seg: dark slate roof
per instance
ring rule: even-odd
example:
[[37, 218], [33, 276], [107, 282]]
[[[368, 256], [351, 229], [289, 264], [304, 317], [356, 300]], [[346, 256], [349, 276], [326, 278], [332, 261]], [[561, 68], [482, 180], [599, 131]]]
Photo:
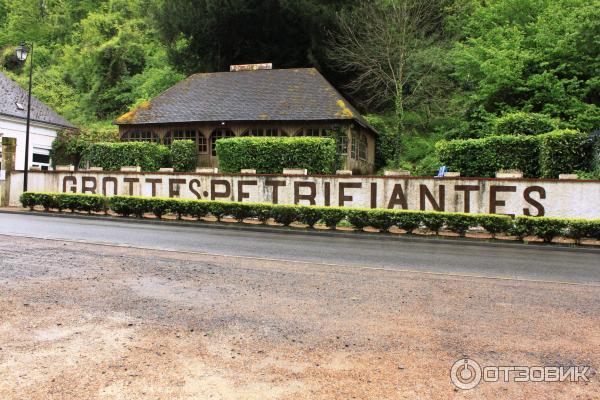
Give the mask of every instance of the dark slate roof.
[[[28, 95], [27, 91], [20, 87], [17, 83], [0, 72], [0, 114], [23, 119], [27, 119], [27, 103]], [[42, 102], [32, 96], [31, 120], [46, 123], [60, 127], [75, 128], [75, 126], [68, 121]], [[16, 103], [20, 103], [23, 107], [22, 110], [18, 108]]]
[[193, 75], [169, 89], [160, 95], [118, 118], [115, 123], [119, 125], [158, 124], [194, 122], [245, 121], [298, 121], [353, 120], [374, 131], [352, 105], [314, 68], [286, 69], [209, 73], [202, 73]]

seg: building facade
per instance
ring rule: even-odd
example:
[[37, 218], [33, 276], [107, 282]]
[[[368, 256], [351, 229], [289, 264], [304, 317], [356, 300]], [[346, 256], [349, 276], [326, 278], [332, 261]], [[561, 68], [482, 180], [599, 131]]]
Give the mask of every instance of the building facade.
[[374, 169], [376, 132], [363, 118], [316, 69], [291, 69], [281, 70], [260, 69], [256, 70], [193, 75], [160, 95], [117, 119], [122, 141], [150, 141], [170, 145], [172, 141], [185, 139], [195, 141], [198, 153], [198, 167], [218, 167], [218, 159], [215, 149], [216, 140], [244, 136], [269, 137], [291, 137], [295, 136], [332, 137], [337, 140], [339, 153], [345, 158], [345, 167], [357, 174], [371, 174]]
[[[0, 72], [0, 137], [16, 138], [15, 168], [23, 171], [25, 164], [26, 127], [28, 93], [15, 82]], [[36, 167], [43, 169], [50, 169], [50, 151], [52, 143], [59, 131], [66, 129], [76, 129], [75, 126], [36, 98], [32, 97], [30, 125], [29, 158], [29, 168]]]

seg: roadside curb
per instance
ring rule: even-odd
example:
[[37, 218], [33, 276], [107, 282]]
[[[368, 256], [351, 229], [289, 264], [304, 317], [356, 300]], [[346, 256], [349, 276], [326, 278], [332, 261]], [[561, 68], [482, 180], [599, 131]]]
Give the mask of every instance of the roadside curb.
[[553, 251], [560, 251], [594, 253], [600, 253], [600, 247], [586, 246], [575, 246], [567, 244], [512, 243], [491, 239], [484, 239], [422, 236], [410, 235], [401, 235], [386, 233], [378, 233], [320, 230], [311, 229], [244, 224], [236, 223], [183, 221], [179, 220], [158, 220], [96, 215], [90, 215], [37, 211], [0, 209], [0, 214], [25, 215], [30, 215], [54, 218], [62, 218], [126, 223], [184, 227], [191, 227], [197, 229], [212, 229], [284, 234], [303, 236], [322, 237], [332, 237], [352, 239], [426, 243], [447, 244], [497, 248], [532, 249], [539, 249]]

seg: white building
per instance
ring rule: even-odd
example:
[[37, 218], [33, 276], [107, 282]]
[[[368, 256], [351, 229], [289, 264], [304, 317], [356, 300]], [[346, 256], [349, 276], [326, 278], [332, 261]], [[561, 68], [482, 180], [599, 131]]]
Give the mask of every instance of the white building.
[[[25, 161], [26, 126], [28, 93], [15, 82], [0, 72], [0, 142], [2, 137], [16, 138], [17, 142], [16, 155], [16, 170], [23, 170]], [[49, 154], [52, 143], [59, 131], [66, 129], [76, 129], [74, 125], [36, 98], [32, 97], [30, 125], [29, 158], [29, 167], [38, 166], [46, 170], [50, 165], [50, 159]]]

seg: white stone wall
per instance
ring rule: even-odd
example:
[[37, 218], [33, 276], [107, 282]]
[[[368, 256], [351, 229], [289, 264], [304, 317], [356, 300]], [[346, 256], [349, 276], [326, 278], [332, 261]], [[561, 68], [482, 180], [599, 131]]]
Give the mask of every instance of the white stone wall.
[[[0, 137], [17, 138], [17, 144], [15, 162], [15, 168], [18, 170], [24, 170], [26, 121], [18, 118], [14, 118], [0, 115]], [[32, 121], [30, 128], [29, 159], [29, 166], [31, 166], [33, 156], [34, 148], [38, 148], [50, 151], [52, 143], [60, 129], [53, 126]]]
[[[29, 172], [29, 189], [33, 191], [91, 193], [148, 196], [208, 199], [286, 204], [309, 204], [369, 208], [423, 209], [427, 210], [438, 209], [451, 212], [492, 213], [538, 216], [600, 218], [600, 181], [560, 180], [447, 178], [320, 176], [185, 174], [160, 173], [89, 172]], [[22, 185], [22, 173], [12, 173], [10, 205], [17, 205]]]

